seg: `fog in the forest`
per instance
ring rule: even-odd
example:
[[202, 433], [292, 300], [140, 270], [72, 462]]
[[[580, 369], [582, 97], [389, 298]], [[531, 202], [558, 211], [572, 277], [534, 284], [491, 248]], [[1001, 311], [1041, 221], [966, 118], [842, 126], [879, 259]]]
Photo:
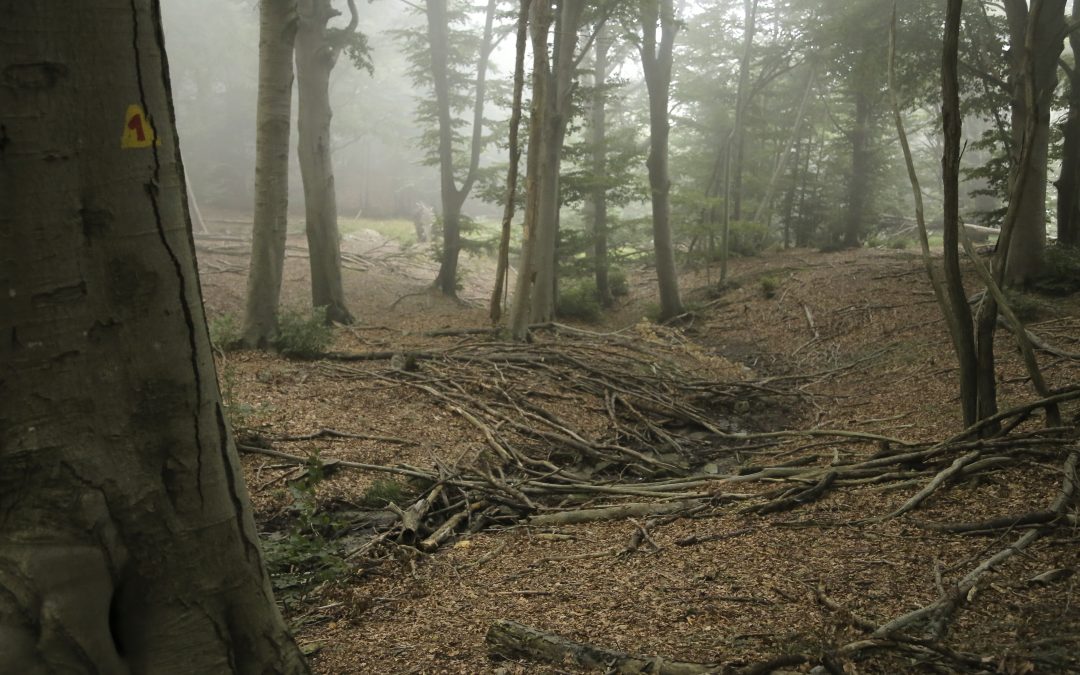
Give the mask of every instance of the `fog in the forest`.
[[[186, 169], [201, 207], [222, 213], [249, 214], [252, 206], [255, 156], [255, 117], [258, 77], [259, 10], [257, 0], [192, 0], [161, 3], [178, 125]], [[333, 108], [333, 150], [339, 211], [348, 218], [362, 212], [369, 217], [408, 216], [417, 201], [438, 204], [438, 171], [422, 165], [422, 154], [415, 145], [420, 132], [413, 119], [416, 91], [405, 71], [407, 66], [391, 32], [423, 21], [402, 2], [360, 3], [361, 29], [368, 36], [375, 68], [373, 76], [357, 68], [343, 55], [332, 73], [330, 97]], [[295, 150], [296, 94], [294, 104], [290, 185], [290, 211], [303, 213], [303, 197]]]

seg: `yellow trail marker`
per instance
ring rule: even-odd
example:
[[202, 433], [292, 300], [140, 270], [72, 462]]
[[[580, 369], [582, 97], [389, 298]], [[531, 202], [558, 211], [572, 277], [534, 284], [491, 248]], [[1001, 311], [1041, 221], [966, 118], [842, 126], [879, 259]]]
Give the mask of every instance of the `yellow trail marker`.
[[127, 107], [125, 118], [125, 123], [120, 146], [125, 149], [150, 147], [155, 144], [159, 144], [160, 140], [156, 139], [153, 127], [144, 110], [139, 104], [132, 104]]

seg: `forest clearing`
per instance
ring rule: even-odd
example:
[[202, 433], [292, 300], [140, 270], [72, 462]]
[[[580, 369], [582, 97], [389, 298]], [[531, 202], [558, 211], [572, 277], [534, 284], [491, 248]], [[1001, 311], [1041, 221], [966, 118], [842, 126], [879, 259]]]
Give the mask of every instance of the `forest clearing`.
[[[701, 269], [683, 276], [694, 315], [672, 327], [645, 320], [652, 296], [648, 268], [635, 269], [630, 293], [602, 322], [541, 331], [526, 350], [488, 334], [483, 289], [463, 289], [472, 306], [441, 298], [423, 280], [427, 253], [368, 232], [345, 240], [344, 252], [357, 264], [344, 276], [359, 322], [333, 331], [332, 358], [299, 361], [246, 350], [220, 355], [217, 368], [231, 409], [241, 410], [238, 438], [261, 529], [275, 537], [297, 526], [299, 504], [285, 487], [306, 469], [251, 447], [322, 461], [326, 475], [314, 488], [312, 536], [335, 561], [326, 579], [315, 556], [275, 580], [289, 620], [318, 673], [580, 672], [572, 660], [548, 662], [520, 654], [494, 662], [485, 636], [500, 619], [613, 651], [709, 665], [696, 672], [770, 672], [763, 664], [803, 673], [811, 660], [824, 658], [834, 672], [906, 672], [918, 668], [1016, 673], [1080, 669], [1080, 614], [1076, 610], [1077, 525], [1074, 515], [1038, 530], [1062, 489], [1062, 468], [1076, 444], [1039, 428], [1041, 417], [1008, 331], [1000, 335], [1002, 409], [1030, 406], [1006, 417], [1012, 432], [986, 443], [962, 434], [947, 335], [917, 254], [888, 248], [829, 253], [800, 249], [735, 260], [729, 290], [718, 294]], [[945, 598], [981, 565], [1033, 531], [1041, 537], [976, 580], [944, 618], [939, 638], [907, 642], [874, 633], [890, 621]], [[197, 239], [210, 321], [240, 310], [243, 295], [242, 256], [214, 254], [219, 242]], [[1032, 296], [1032, 330], [1067, 352], [1078, 352], [1079, 300]], [[1067, 385], [1063, 415], [1076, 425], [1078, 360], [1051, 355], [1044, 369], [1054, 386]], [[306, 288], [304, 260], [287, 264], [285, 298], [301, 302]], [[534, 461], [554, 461], [566, 477], [529, 474], [494, 444]], [[888, 517], [946, 470], [947, 478], [910, 514]], [[427, 482], [387, 471], [405, 468], [432, 476]], [[446, 532], [439, 527], [467, 510], [470, 514]], [[412, 371], [394, 357], [419, 354]]]

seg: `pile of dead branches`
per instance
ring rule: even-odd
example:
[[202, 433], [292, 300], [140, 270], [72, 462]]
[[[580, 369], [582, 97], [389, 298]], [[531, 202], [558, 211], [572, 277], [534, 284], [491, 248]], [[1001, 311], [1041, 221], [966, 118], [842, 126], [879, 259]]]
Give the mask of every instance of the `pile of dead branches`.
[[[724, 381], [711, 377], [702, 361], [673, 348], [642, 349], [641, 342], [580, 332], [564, 333], [526, 345], [472, 338], [438, 351], [333, 354], [316, 365], [325, 375], [413, 390], [474, 426], [485, 450], [455, 464], [379, 466], [340, 461], [334, 465], [406, 476], [421, 490], [413, 503], [391, 506], [392, 516], [371, 527], [370, 538], [353, 552], [360, 556], [386, 555], [380, 547], [406, 545], [429, 553], [457, 535], [486, 528], [525, 525], [537, 527], [628, 517], [645, 518], [640, 537], [623, 554], [649, 539], [648, 528], [684, 516], [700, 517], [733, 509], [751, 516], [799, 508], [839, 489], [854, 486], [887, 486], [900, 495], [894, 508], [873, 520], [907, 517], [922, 528], [969, 535], [1019, 532], [1015, 541], [976, 565], [933, 603], [879, 626], [848, 613], [851, 623], [867, 633], [865, 640], [835, 648], [831, 653], [840, 660], [881, 649], [898, 649], [930, 660], [967, 667], [975, 657], [949, 651], [940, 644], [952, 616], [985, 574], [1057, 526], [1077, 524], [1078, 449], [1075, 426], [1037, 429], [1027, 422], [1047, 407], [1080, 399], [1080, 386], [1053, 392], [1049, 397], [1005, 411], [942, 442], [922, 443], [849, 430], [768, 428], [762, 420], [794, 419], [809, 395], [794, 386], [798, 379]], [[1009, 513], [981, 523], [933, 523], [909, 516], [937, 492], [964, 479], [1028, 462], [1061, 466], [1060, 490], [1053, 502], [1025, 513]], [[241, 448], [304, 462], [265, 443]], [[827, 658], [785, 654], [785, 663], [812, 660], [832, 670]], [[833, 611], [846, 611], [821, 591], [818, 600]], [[848, 445], [842, 458], [835, 448]]]

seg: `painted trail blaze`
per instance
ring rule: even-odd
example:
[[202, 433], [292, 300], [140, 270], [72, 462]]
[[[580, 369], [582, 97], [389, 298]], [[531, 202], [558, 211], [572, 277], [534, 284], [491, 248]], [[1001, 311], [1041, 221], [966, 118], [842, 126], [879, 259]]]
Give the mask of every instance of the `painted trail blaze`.
[[125, 122], [121, 140], [121, 147], [126, 149], [151, 147], [156, 141], [153, 128], [140, 104], [132, 104], [127, 107], [125, 115]]

